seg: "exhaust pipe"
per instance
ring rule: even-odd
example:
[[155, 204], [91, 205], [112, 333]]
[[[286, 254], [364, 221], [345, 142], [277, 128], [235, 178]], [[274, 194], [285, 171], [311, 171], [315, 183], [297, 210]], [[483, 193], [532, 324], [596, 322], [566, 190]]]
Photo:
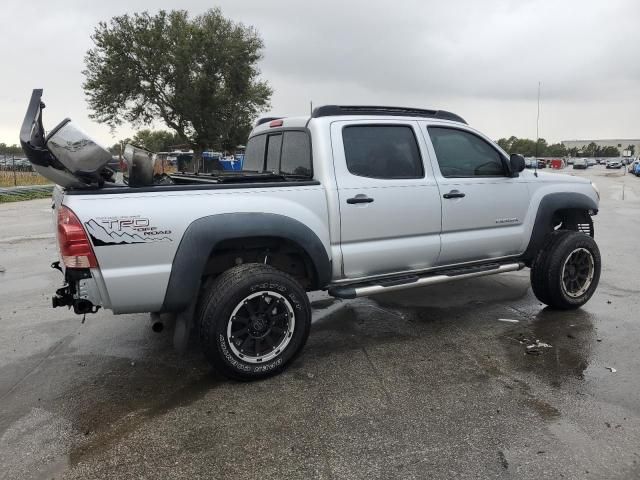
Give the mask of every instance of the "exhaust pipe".
[[153, 311], [150, 315], [150, 322], [152, 331], [156, 333], [161, 333], [164, 329], [164, 323], [161, 318], [159, 313]]

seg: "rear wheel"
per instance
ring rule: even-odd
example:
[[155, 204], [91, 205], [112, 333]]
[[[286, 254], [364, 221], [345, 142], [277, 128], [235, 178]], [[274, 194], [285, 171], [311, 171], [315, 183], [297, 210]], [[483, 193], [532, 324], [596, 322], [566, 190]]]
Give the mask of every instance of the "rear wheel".
[[561, 230], [551, 233], [545, 246], [539, 253], [531, 269], [531, 282], [534, 293], [539, 300], [552, 307], [560, 309], [573, 309], [582, 306], [591, 298], [597, 287], [599, 280], [601, 268], [601, 260], [599, 250], [593, 238], [583, 233]]
[[289, 275], [267, 265], [257, 264], [245, 264], [226, 271], [210, 284], [200, 309], [200, 338], [205, 355], [216, 370], [228, 377], [244, 380], [260, 379], [279, 373], [300, 351], [306, 342], [310, 330], [311, 310], [307, 295], [300, 285]]

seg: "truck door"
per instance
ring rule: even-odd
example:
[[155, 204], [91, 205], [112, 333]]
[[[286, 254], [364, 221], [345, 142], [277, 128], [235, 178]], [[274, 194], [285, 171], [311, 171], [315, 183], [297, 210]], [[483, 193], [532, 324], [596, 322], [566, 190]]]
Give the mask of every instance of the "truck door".
[[523, 248], [524, 228], [523, 223], [529, 207], [529, 189], [523, 178], [512, 178], [509, 173], [506, 157], [493, 144], [471, 129], [455, 126], [431, 125], [421, 121], [428, 141], [435, 174], [442, 196], [442, 248], [438, 262], [439, 266], [518, 255]]
[[347, 279], [429, 268], [437, 263], [440, 250], [441, 202], [439, 193], [427, 155], [426, 146], [417, 122], [393, 120], [337, 121], [332, 123], [331, 132], [341, 223], [341, 247], [343, 259], [343, 274]]

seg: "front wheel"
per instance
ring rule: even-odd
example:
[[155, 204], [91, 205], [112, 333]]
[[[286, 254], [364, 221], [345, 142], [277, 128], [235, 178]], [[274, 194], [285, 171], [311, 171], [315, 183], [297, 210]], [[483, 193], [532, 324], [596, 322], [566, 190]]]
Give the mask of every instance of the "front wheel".
[[300, 352], [308, 337], [311, 320], [311, 309], [306, 293], [291, 276], [267, 265], [257, 264], [245, 264], [226, 271], [210, 284], [204, 298], [199, 319], [201, 344], [206, 357], [217, 371], [228, 377], [243, 380], [261, 379], [279, 373]]
[[545, 246], [539, 253], [531, 268], [531, 282], [534, 293], [539, 300], [553, 308], [564, 309], [575, 309], [585, 304], [591, 297], [595, 291], [599, 281], [601, 269], [601, 259], [599, 249], [593, 238], [586, 234], [572, 231], [560, 230], [551, 233]]

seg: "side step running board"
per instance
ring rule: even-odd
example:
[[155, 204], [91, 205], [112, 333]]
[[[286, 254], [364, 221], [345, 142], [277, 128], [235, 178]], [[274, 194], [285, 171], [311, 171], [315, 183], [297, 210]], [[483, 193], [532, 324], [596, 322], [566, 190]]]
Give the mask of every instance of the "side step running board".
[[516, 263], [502, 264], [491, 264], [472, 267], [457, 268], [423, 276], [412, 275], [414, 276], [395, 277], [381, 280], [374, 282], [369, 282], [329, 288], [328, 293], [332, 296], [345, 299], [349, 299], [376, 294], [389, 292], [465, 279], [521, 270], [525, 265], [521, 262]]

